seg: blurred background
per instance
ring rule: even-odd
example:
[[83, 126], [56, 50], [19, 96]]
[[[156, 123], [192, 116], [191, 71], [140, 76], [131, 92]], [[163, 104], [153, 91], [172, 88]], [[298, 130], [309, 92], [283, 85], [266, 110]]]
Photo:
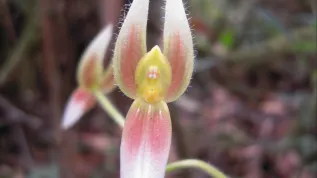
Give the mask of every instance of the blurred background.
[[[196, 53], [195, 72], [189, 89], [178, 101], [170, 104], [173, 126], [173, 143], [170, 155], [170, 161], [188, 158], [198, 158], [213, 164], [233, 178], [317, 178], [317, 71], [316, 22], [317, 0], [187, 0], [186, 5], [194, 35]], [[67, 131], [60, 130], [60, 121], [67, 98], [76, 86], [75, 73], [79, 58], [85, 48], [102, 27], [109, 23], [118, 24], [129, 7], [132, 0], [0, 0], [0, 178], [86, 178], [119, 177], [119, 150], [121, 130], [98, 105], [83, 117], [76, 126]], [[163, 26], [163, 0], [151, 0], [147, 39], [148, 48], [160, 43]], [[117, 90], [108, 95], [119, 110], [125, 115], [132, 101]], [[200, 178], [208, 177], [203, 172], [191, 169], [168, 173], [165, 177]], [[105, 61], [106, 67], [112, 54], [114, 40]]]

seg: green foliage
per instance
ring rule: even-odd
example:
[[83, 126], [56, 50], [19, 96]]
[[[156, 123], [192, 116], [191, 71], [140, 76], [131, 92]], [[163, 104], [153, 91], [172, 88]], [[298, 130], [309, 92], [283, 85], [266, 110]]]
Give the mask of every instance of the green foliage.
[[221, 33], [219, 39], [219, 40], [223, 46], [224, 45], [227, 49], [232, 49], [233, 45], [234, 47], [235, 39], [235, 35], [234, 30], [230, 29], [227, 29]]
[[317, 45], [315, 44], [317, 44], [315, 40], [311, 40], [313, 41], [302, 41], [294, 43], [292, 49], [295, 52], [309, 52], [316, 51], [317, 47]]

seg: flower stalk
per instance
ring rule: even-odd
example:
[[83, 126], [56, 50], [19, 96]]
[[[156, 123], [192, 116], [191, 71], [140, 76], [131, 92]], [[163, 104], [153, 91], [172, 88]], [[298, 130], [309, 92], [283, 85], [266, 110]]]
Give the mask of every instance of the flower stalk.
[[117, 110], [117, 109], [105, 95], [101, 92], [97, 90], [97, 91], [94, 92], [94, 95], [99, 103], [102, 107], [120, 127], [123, 128], [125, 120], [121, 113]]
[[201, 170], [208, 174], [210, 176], [214, 178], [228, 178], [222, 172], [213, 166], [203, 161], [194, 159], [187, 159], [185, 160], [177, 161], [173, 163], [168, 164], [166, 168], [166, 172], [170, 172], [175, 171], [180, 169], [191, 168], [196, 168]]

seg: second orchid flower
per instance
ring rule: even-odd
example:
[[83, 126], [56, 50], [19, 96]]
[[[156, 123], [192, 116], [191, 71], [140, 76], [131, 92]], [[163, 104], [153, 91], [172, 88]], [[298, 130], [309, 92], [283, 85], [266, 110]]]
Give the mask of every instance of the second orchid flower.
[[65, 108], [64, 114], [62, 120], [62, 128], [67, 129], [71, 127], [89, 110], [96, 104], [96, 99], [93, 93], [97, 91], [104, 93], [108, 93], [114, 89], [113, 68], [109, 66], [105, 71], [103, 65], [104, 58], [112, 37], [112, 25], [108, 25], [103, 28], [91, 42], [85, 50], [80, 60], [79, 64], [77, 68], [77, 81], [79, 86], [73, 92], [69, 98], [68, 102]]

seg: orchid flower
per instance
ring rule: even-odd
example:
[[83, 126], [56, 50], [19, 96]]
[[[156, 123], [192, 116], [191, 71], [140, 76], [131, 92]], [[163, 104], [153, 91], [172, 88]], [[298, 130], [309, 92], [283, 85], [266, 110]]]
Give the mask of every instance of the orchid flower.
[[72, 93], [65, 108], [64, 114], [62, 120], [62, 128], [67, 129], [72, 126], [89, 110], [96, 104], [96, 100], [93, 94], [94, 91], [101, 91], [104, 93], [108, 93], [114, 88], [113, 69], [111, 66], [104, 70], [103, 65], [103, 61], [104, 57], [112, 36], [112, 25], [108, 25], [96, 36], [88, 46], [81, 58], [77, 71], [77, 79], [79, 86]]
[[134, 0], [126, 17], [123, 23], [116, 42], [113, 59], [114, 76], [119, 87], [125, 95], [135, 100], [134, 101], [127, 114], [121, 142], [120, 154], [121, 178], [163, 178], [171, 144], [171, 139], [172, 129], [169, 110], [166, 103], [174, 101], [180, 97], [185, 91], [189, 84], [192, 75], [194, 58], [192, 36], [182, 0], [166, 0], [165, 14], [164, 33], [163, 38], [164, 48], [163, 53], [158, 46], [153, 47], [148, 53], [146, 46], [146, 30], [149, 5], [149, 0]]

